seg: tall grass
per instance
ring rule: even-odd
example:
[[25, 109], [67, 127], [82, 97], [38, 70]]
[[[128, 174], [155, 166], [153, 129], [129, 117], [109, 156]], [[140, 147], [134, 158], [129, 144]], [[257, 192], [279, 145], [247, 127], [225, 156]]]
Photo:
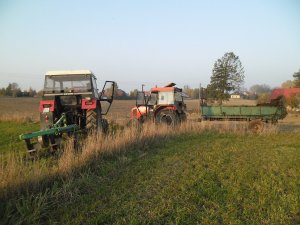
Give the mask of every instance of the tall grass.
[[[198, 133], [206, 131], [214, 131], [223, 133], [232, 132], [241, 135], [248, 133], [245, 123], [224, 122], [215, 124], [207, 122], [197, 123], [188, 122], [176, 127], [158, 126], [152, 123], [145, 124], [141, 127], [128, 127], [127, 129], [115, 131], [114, 133], [109, 135], [95, 134], [88, 136], [82, 145], [81, 150], [74, 149], [72, 140], [67, 141], [63, 152], [59, 157], [48, 160], [43, 159], [29, 160], [20, 155], [14, 154], [5, 159], [1, 159], [0, 166], [0, 196], [7, 198], [10, 194], [22, 191], [33, 190], [37, 188], [41, 185], [61, 176], [67, 176], [77, 170], [90, 164], [98, 158], [106, 155], [110, 155], [133, 148], [139, 149], [151, 149], [152, 144], [160, 143], [175, 136], [188, 133]], [[269, 128], [265, 130], [264, 134], [277, 132], [277, 130]]]

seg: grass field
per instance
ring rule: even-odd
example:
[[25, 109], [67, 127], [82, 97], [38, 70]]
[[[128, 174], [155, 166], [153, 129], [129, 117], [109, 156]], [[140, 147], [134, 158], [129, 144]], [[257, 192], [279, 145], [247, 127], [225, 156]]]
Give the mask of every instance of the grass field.
[[9, 224], [36, 224], [40, 223], [59, 224], [177, 224], [293, 224], [299, 223], [300, 170], [299, 133], [289, 133], [261, 135], [254, 135], [220, 134], [212, 132], [205, 132], [200, 134], [187, 134], [165, 141], [164, 144], [156, 143], [150, 146], [129, 149], [120, 153], [103, 157], [77, 172], [53, 180], [46, 185], [41, 185], [38, 191], [23, 194], [9, 198], [6, 203], [2, 204], [3, 222]]
[[[49, 157], [34, 161], [26, 160], [20, 152], [26, 153], [24, 146], [17, 138], [20, 133], [38, 129], [38, 112], [33, 109], [38, 107], [38, 99], [14, 99], [0, 99], [0, 151], [2, 155], [0, 165], [0, 224], [300, 224], [300, 115], [292, 114], [278, 124], [278, 128], [271, 127], [260, 135], [249, 133], [245, 128], [245, 124], [226, 122], [220, 124], [210, 123], [196, 123], [198, 102], [188, 100], [189, 122], [175, 131], [165, 127], [158, 128], [152, 125], [145, 126], [141, 131], [126, 129], [108, 137], [89, 137], [82, 152], [75, 152], [67, 145], [64, 153], [57, 157]], [[109, 118], [119, 124], [127, 124], [130, 108], [134, 105], [134, 101], [115, 101]], [[9, 106], [3, 111], [3, 105]]]

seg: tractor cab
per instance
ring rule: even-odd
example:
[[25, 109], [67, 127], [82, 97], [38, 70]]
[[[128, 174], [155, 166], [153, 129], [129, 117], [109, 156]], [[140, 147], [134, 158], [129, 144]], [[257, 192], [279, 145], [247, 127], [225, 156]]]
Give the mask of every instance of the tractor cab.
[[[86, 113], [90, 110], [97, 110], [99, 115], [105, 115], [108, 110], [105, 113], [102, 109], [101, 105], [104, 101], [109, 103], [109, 107], [112, 102], [113, 96], [104, 99], [102, 95], [99, 95], [95, 76], [90, 70], [72, 70], [70, 71], [50, 71], [45, 74], [45, 79], [42, 100], [40, 103], [41, 121], [41, 129], [44, 129], [54, 124], [57, 119], [61, 117], [62, 113], [66, 113], [67, 124], [79, 124], [82, 129], [86, 127]], [[114, 86], [114, 82], [108, 81], [105, 84], [101, 93], [103, 93], [108, 83]], [[52, 119], [47, 124], [45, 120], [45, 115]]]
[[91, 95], [95, 98], [99, 98], [98, 91], [97, 93], [96, 78], [91, 72], [87, 71], [86, 72], [82, 72], [75, 74], [57, 74], [59, 73], [54, 74], [54, 72], [48, 72], [45, 77], [44, 90], [44, 94], [45, 96], [50, 95], [73, 95], [80, 94]]
[[150, 101], [155, 102], [154, 106], [155, 105], [160, 106], [171, 106], [171, 105], [175, 106], [177, 110], [181, 111], [185, 110], [186, 105], [185, 107], [184, 100], [185, 95], [182, 91], [182, 89], [181, 89], [170, 85], [176, 85], [173, 83], [170, 84], [164, 87], [156, 87], [151, 89], [151, 96]]

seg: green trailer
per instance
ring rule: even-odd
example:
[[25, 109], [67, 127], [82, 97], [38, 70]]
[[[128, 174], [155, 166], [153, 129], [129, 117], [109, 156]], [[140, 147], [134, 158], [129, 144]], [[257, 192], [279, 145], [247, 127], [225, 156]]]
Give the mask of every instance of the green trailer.
[[287, 114], [285, 107], [271, 106], [201, 106], [201, 116], [203, 120], [244, 120], [248, 121], [255, 120], [259, 119], [265, 122], [271, 122], [276, 123], [280, 119], [284, 119]]
[[212, 121], [216, 120], [239, 121], [250, 121], [249, 127], [252, 129], [259, 130], [263, 128], [264, 124], [269, 122], [274, 124], [278, 122], [278, 120], [285, 118], [287, 114], [286, 107], [282, 104], [268, 104], [253, 106], [210, 106], [201, 104], [200, 108], [201, 112], [200, 120], [204, 120]]

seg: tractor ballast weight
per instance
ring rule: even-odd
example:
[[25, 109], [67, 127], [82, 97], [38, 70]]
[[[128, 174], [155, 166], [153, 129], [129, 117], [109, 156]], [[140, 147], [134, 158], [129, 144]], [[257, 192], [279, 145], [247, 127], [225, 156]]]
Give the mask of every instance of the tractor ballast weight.
[[176, 125], [186, 120], [186, 112], [185, 114], [186, 106], [184, 100], [185, 94], [183, 94], [182, 89], [175, 87], [176, 84], [171, 83], [163, 87], [157, 87], [151, 88], [150, 92], [137, 92], [136, 105], [135, 107], [131, 109], [131, 121], [137, 121], [141, 124], [147, 120], [151, 120], [157, 124], [163, 123], [169, 125]]
[[[57, 149], [61, 142], [63, 133], [66, 133], [70, 136], [79, 132], [86, 133], [100, 131], [105, 132], [108, 128], [108, 121], [102, 117], [107, 114], [113, 101], [113, 97], [115, 82], [113, 81], [106, 81], [100, 94], [98, 92], [95, 75], [90, 70], [73, 70], [69, 71], [50, 71], [46, 73], [42, 98], [39, 105], [40, 117], [40, 126], [41, 130], [36, 132], [20, 135], [20, 140], [25, 140], [28, 152], [34, 152], [44, 147], [50, 147], [50, 149], [54, 151]], [[109, 103], [104, 112], [102, 105], [105, 102]], [[38, 141], [34, 143], [33, 139], [37, 139]], [[107, 88], [110, 83], [111, 87]]]

